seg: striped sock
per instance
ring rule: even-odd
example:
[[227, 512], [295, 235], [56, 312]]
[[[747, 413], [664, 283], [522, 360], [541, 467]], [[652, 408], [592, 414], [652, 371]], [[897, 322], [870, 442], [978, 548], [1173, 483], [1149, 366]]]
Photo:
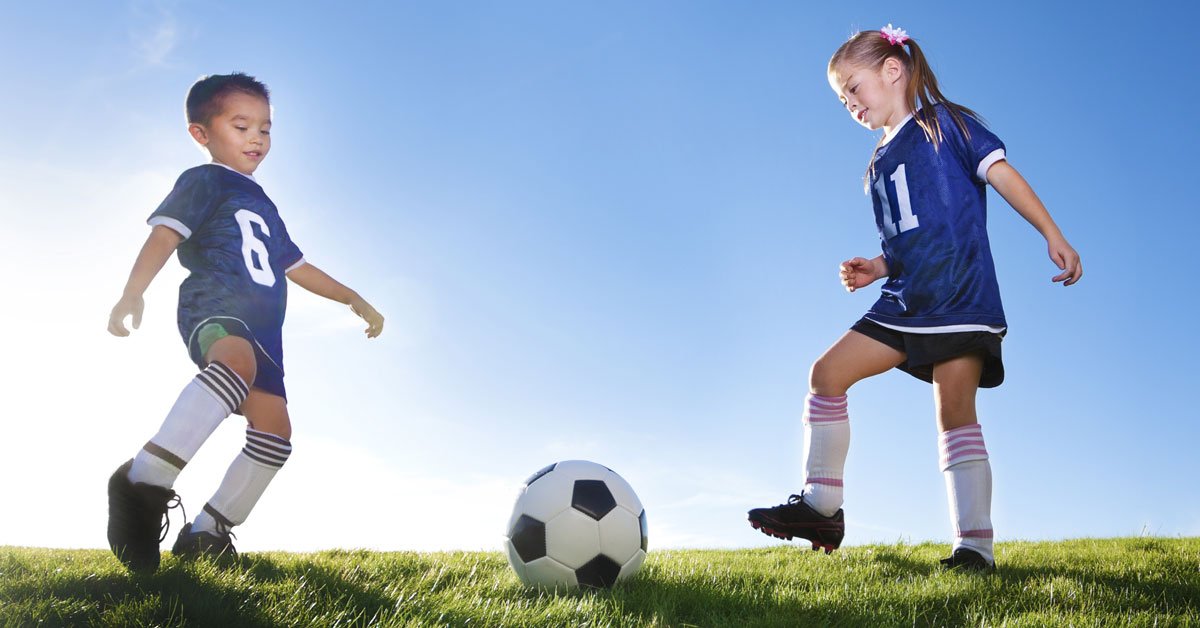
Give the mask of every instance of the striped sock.
[[213, 362], [203, 370], [183, 389], [156, 435], [150, 439], [136, 455], [129, 474], [129, 480], [170, 488], [180, 472], [220, 423], [241, 405], [248, 393], [248, 388], [236, 372], [219, 362]]
[[803, 461], [805, 474], [804, 497], [807, 504], [822, 514], [832, 516], [843, 504], [843, 476], [850, 438], [846, 396], [827, 397], [809, 393], [806, 399], [806, 406], [803, 417], [804, 433], [804, 446]]
[[974, 424], [953, 429], [942, 433], [939, 438], [940, 464], [945, 478], [951, 518], [955, 526], [955, 539], [953, 549], [964, 547], [978, 552], [990, 562], [994, 562], [993, 545], [993, 531], [990, 516], [992, 481], [990, 464], [980, 425]]
[[284, 464], [290, 455], [292, 447], [289, 441], [276, 435], [247, 428], [247, 444], [231, 464], [219, 488], [193, 523], [193, 532], [220, 533], [244, 522], [277, 472]]

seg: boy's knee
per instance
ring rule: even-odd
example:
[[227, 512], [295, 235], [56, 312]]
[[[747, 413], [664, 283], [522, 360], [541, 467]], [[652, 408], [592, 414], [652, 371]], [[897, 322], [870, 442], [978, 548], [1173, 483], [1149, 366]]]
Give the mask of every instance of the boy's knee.
[[205, 361], [209, 363], [214, 362], [220, 362], [235, 372], [247, 386], [252, 385], [256, 374], [257, 364], [255, 353], [249, 341], [243, 338], [235, 336], [225, 336], [214, 342], [205, 354]]
[[286, 403], [282, 398], [254, 389], [243, 406], [243, 411], [249, 424], [255, 430], [268, 433], [290, 441], [292, 434], [292, 429]]

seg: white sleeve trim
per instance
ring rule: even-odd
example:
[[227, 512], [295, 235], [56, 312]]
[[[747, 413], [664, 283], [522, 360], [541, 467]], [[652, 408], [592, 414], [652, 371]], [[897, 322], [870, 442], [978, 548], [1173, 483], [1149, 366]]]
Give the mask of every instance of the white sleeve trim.
[[306, 262], [305, 258], [302, 257], [296, 262], [285, 270], [285, 275], [295, 269], [305, 264]]
[[153, 216], [147, 220], [147, 224], [153, 227], [160, 225], [165, 226], [177, 232], [186, 240], [191, 237], [192, 232], [188, 227], [178, 220], [167, 216]]
[[977, 178], [982, 182], [987, 183], [987, 179], [986, 174], [989, 168], [997, 162], [1006, 159], [1005, 150], [1002, 148], [998, 148], [987, 155], [979, 164], [976, 173]]

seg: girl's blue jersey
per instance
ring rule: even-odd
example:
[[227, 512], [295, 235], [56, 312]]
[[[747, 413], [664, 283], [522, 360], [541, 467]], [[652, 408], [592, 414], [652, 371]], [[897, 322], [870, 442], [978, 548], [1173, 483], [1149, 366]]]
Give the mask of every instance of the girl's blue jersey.
[[970, 137], [966, 137], [943, 105], [935, 105], [944, 140], [936, 148], [916, 122], [909, 118], [877, 152], [869, 184], [883, 252], [890, 274], [882, 288], [882, 294], [865, 317], [890, 327], [918, 333], [995, 329], [1007, 327], [986, 229], [986, 170], [1004, 157], [1004, 144], [975, 118], [963, 115]]
[[180, 286], [178, 314], [179, 330], [185, 342], [192, 348], [195, 333], [203, 322], [214, 317], [238, 319], [249, 329], [262, 350], [282, 369], [281, 333], [287, 298], [286, 273], [303, 263], [303, 254], [291, 240], [274, 204], [253, 179], [219, 164], [208, 164], [186, 170], [179, 178], [173, 190], [147, 220], [150, 225], [165, 225], [185, 237], [177, 249], [180, 262], [190, 273]]

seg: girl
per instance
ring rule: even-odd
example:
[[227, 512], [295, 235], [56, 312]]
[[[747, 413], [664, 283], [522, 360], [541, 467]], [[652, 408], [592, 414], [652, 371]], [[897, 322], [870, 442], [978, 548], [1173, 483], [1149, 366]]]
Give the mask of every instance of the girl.
[[883, 278], [882, 295], [864, 316], [812, 365], [803, 419], [805, 484], [802, 492], [780, 506], [750, 510], [751, 526], [779, 538], [803, 537], [828, 553], [839, 546], [844, 535], [843, 472], [850, 436], [846, 392], [854, 383], [896, 367], [933, 385], [942, 469], [956, 533], [951, 556], [940, 562], [947, 568], [989, 571], [995, 568], [990, 517], [991, 467], [975, 408], [976, 389], [998, 386], [1004, 379], [1000, 345], [1006, 326], [986, 231], [986, 183], [990, 185], [1046, 238], [1050, 259], [1063, 271], [1052, 279], [1069, 287], [1083, 276], [1080, 260], [1030, 186], [1006, 160], [1004, 144], [981, 124], [974, 111], [945, 99], [919, 46], [906, 33], [890, 24], [881, 30], [857, 32], [835, 52], [828, 64], [828, 81], [855, 122], [870, 130], [883, 129], [863, 181], [872, 198], [883, 253], [873, 259], [855, 257], [840, 264], [840, 280], [850, 293]]

